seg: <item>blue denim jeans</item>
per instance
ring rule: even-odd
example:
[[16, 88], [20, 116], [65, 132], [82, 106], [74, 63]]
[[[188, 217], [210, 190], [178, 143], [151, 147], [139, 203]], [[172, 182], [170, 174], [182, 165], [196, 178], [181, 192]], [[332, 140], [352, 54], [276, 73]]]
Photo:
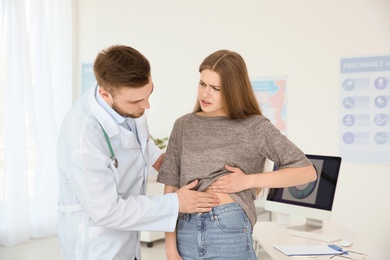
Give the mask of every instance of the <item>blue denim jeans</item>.
[[225, 260], [229, 259], [240, 260], [257, 260], [255, 254], [252, 241], [252, 228], [249, 220], [239, 204], [235, 202], [214, 207], [212, 211], [205, 213], [185, 214], [179, 219], [177, 227], [177, 246], [180, 254], [184, 260]]

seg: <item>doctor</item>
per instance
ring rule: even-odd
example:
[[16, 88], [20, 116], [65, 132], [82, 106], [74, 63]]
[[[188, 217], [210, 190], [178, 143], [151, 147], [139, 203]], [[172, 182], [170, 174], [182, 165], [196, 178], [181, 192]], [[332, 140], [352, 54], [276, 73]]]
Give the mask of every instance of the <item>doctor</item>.
[[191, 191], [196, 185], [196, 181], [180, 189], [176, 193], [150, 197], [145, 196], [148, 171], [151, 166], [159, 170], [164, 154], [150, 139], [144, 111], [150, 108], [149, 99], [154, 87], [151, 76], [149, 62], [140, 52], [128, 46], [112, 46], [98, 54], [94, 64], [94, 71], [98, 84], [80, 98], [66, 116], [61, 127], [58, 143], [58, 163], [60, 188], [59, 201], [59, 225], [58, 230], [63, 259], [73, 260], [78, 259], [118, 259], [141, 259], [140, 250], [140, 230], [172, 232], [175, 228], [178, 212], [188, 213], [209, 211], [220, 202], [214, 194]]

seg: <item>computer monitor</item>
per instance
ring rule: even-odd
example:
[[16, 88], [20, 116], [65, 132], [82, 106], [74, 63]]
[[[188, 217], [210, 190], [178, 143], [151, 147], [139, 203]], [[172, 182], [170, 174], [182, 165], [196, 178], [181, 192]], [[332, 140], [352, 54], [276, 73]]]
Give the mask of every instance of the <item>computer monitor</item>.
[[[317, 180], [307, 184], [285, 188], [273, 188], [269, 189], [267, 197], [264, 206], [266, 210], [279, 213], [287, 214], [291, 216], [298, 216], [306, 218], [306, 222], [303, 226], [288, 227], [295, 230], [306, 231], [321, 228], [324, 221], [330, 220], [336, 189], [342, 157], [317, 155], [312, 155], [306, 154], [307, 158], [312, 162], [317, 174]], [[274, 165], [274, 170], [276, 170], [278, 166]]]

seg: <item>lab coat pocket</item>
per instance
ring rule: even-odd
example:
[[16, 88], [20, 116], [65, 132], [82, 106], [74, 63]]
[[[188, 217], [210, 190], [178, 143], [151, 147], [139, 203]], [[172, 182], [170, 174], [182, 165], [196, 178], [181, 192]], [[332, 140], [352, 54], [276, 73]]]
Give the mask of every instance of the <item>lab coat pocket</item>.
[[121, 136], [121, 145], [123, 149], [130, 149], [141, 148], [136, 136], [131, 132], [124, 129], [123, 130], [122, 128], [120, 138]]
[[123, 247], [128, 241], [129, 237], [128, 232], [124, 232], [116, 230], [109, 229], [98, 226], [90, 226], [88, 231], [89, 239], [89, 259], [125, 259], [121, 254]]

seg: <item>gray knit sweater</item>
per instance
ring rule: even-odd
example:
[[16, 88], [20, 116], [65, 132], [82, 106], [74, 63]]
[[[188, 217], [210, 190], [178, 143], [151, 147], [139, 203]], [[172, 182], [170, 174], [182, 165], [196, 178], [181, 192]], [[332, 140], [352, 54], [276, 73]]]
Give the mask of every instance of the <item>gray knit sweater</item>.
[[[264, 116], [252, 116], [246, 119], [231, 120], [226, 117], [208, 117], [200, 116], [194, 113], [189, 113], [176, 120], [169, 141], [165, 158], [156, 181], [179, 188], [198, 178], [199, 184], [195, 189], [202, 192], [217, 178], [229, 173], [224, 166], [229, 165], [239, 168], [247, 174], [263, 173], [266, 157], [272, 161], [281, 168], [294, 167], [303, 167], [311, 164], [302, 151], [283, 135]], [[254, 202], [256, 198], [254, 189], [241, 191], [230, 196], [240, 204], [250, 220], [253, 227], [257, 220]]]

